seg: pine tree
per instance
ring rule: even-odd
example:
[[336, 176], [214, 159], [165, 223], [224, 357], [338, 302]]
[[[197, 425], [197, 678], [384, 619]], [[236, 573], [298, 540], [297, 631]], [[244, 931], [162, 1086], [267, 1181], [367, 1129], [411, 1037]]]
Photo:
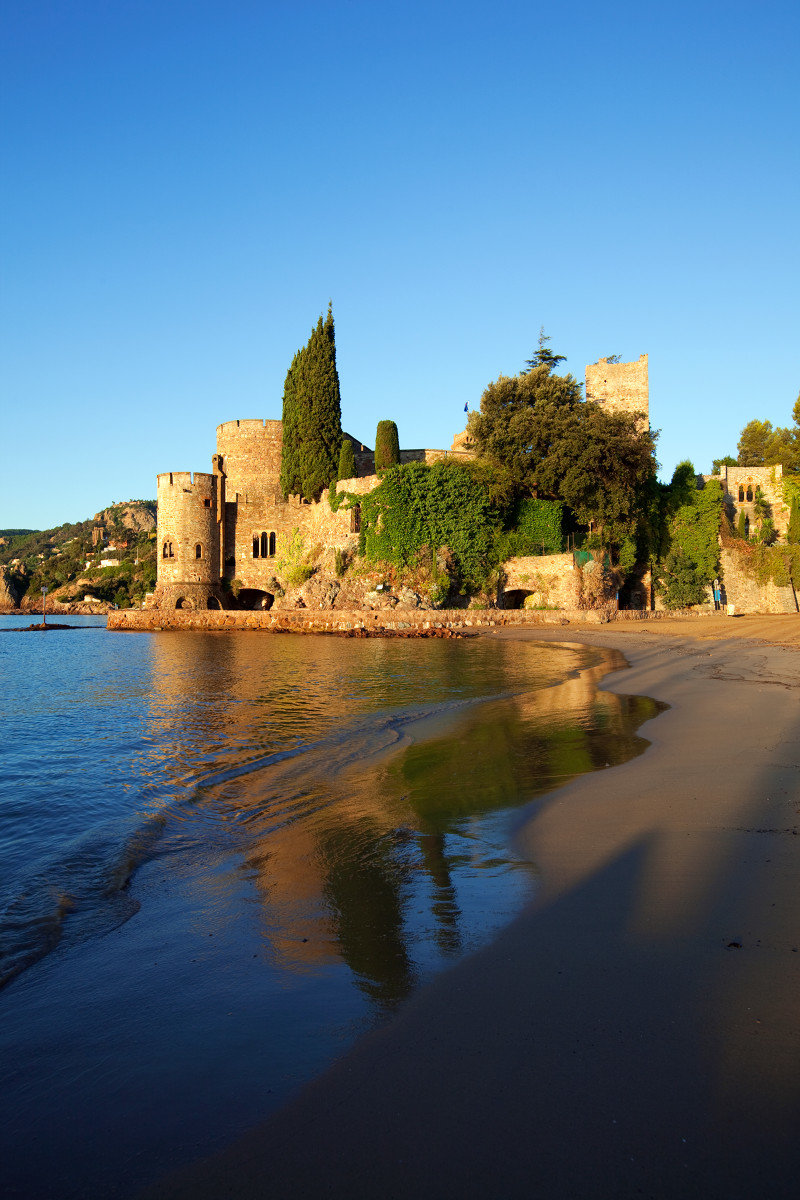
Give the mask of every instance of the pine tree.
[[531, 359], [526, 361], [526, 369], [523, 374], [531, 371], [539, 366], [546, 365], [551, 372], [560, 362], [566, 361], [565, 356], [555, 354], [547, 344], [552, 340], [544, 334], [544, 327], [542, 326], [539, 334], [538, 347]]
[[797, 496], [793, 496], [791, 502], [790, 515], [787, 533], [787, 543], [793, 545], [800, 545], [800, 505]]
[[307, 344], [295, 357], [287, 374], [284, 391], [281, 484], [285, 495], [298, 494], [309, 500], [316, 499], [336, 474], [342, 438], [340, 390], [336, 366], [334, 326], [330, 304], [325, 322], [321, 316]]
[[356, 466], [354, 452], [352, 444], [349, 438], [344, 438], [340, 450], [338, 469], [338, 480], [354, 478], [356, 475]]
[[737, 533], [739, 537], [746, 539], [748, 538], [748, 519], [744, 510], [740, 510], [737, 523]]
[[398, 431], [395, 421], [383, 420], [378, 423], [376, 434], [375, 451], [375, 469], [377, 473], [391, 466], [399, 464], [400, 460]]

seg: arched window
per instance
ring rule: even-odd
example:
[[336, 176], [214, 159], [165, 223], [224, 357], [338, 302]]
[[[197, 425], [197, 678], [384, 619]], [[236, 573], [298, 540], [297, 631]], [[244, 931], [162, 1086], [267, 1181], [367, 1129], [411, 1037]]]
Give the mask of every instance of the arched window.
[[169, 556], [168, 549], [169, 551], [169, 543], [166, 541], [164, 541], [162, 549], [162, 558], [166, 560]]
[[740, 484], [738, 491], [738, 499], [740, 503], [743, 503], [745, 498], [744, 487]]
[[350, 521], [350, 533], [359, 533], [361, 528], [361, 509], [360, 504], [355, 504], [350, 511], [351, 520]]
[[199, 542], [195, 547], [195, 555], [196, 559], [202, 559], [202, 546]]
[[270, 557], [274, 557], [276, 553], [276, 534], [273, 530], [269, 535], [269, 553]]
[[174, 553], [173, 544], [171, 541], [169, 544], [169, 558], [173, 558], [174, 557]]
[[753, 501], [753, 492], [752, 485], [748, 484], [746, 496], [748, 504]]
[[268, 557], [269, 553], [269, 540], [267, 532], [262, 532], [260, 538], [260, 543], [261, 557], [264, 558]]
[[259, 558], [259, 553], [260, 541], [257, 534], [253, 536], [252, 544], [253, 546], [253, 558]]

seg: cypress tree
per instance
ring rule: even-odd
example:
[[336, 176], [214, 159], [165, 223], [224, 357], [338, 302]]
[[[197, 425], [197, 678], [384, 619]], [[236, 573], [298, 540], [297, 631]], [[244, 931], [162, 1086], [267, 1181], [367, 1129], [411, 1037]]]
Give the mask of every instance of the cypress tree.
[[800, 504], [797, 497], [793, 496], [791, 501], [790, 516], [787, 533], [787, 544], [796, 545], [800, 544]]
[[399, 464], [400, 460], [398, 431], [395, 421], [383, 420], [378, 423], [376, 434], [375, 449], [375, 469], [377, 473], [391, 466]]
[[300, 493], [302, 489], [300, 463], [301, 459], [298, 432], [298, 417], [295, 393], [295, 374], [302, 351], [297, 351], [287, 372], [284, 387], [282, 417], [282, 448], [280, 481], [284, 496]]
[[339, 458], [338, 471], [338, 479], [349, 479], [356, 477], [356, 466], [354, 453], [352, 444], [347, 437], [342, 442]]
[[336, 474], [342, 437], [339, 378], [336, 367], [334, 325], [330, 304], [325, 322], [321, 316], [305, 347], [297, 353], [288, 372], [284, 390], [281, 484], [285, 495], [298, 494], [309, 500], [316, 499]]
[[742, 510], [740, 510], [737, 523], [737, 533], [739, 537], [747, 539], [748, 535], [748, 527], [747, 529], [748, 522], [746, 513]]

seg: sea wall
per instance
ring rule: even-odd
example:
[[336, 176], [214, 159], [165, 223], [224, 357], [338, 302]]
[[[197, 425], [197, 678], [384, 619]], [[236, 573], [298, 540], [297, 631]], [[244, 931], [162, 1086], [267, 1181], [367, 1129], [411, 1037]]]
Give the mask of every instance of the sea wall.
[[[459, 610], [388, 609], [375, 611], [362, 609], [356, 610], [307, 609], [270, 611], [196, 611], [183, 610], [165, 611], [136, 609], [115, 611], [109, 614], [108, 629], [126, 631], [156, 631], [171, 630], [296, 632], [300, 633], [382, 631], [402, 633], [410, 636], [435, 630], [466, 630], [488, 627], [586, 624], [613, 621], [652, 620], [676, 615], [672, 613], [655, 613], [637, 610], [614, 612], [575, 609], [555, 611], [485, 609]], [[713, 612], [697, 612], [696, 616], [713, 616]]]

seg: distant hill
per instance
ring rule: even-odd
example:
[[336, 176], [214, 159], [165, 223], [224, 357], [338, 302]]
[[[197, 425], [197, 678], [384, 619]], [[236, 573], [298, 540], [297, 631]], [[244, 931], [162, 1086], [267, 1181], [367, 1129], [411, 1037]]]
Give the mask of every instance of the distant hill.
[[47, 587], [50, 599], [71, 602], [90, 594], [102, 600], [124, 606], [137, 602], [155, 585], [156, 561], [155, 550], [156, 500], [132, 500], [114, 504], [82, 522], [69, 523], [47, 530], [0, 529], [0, 569], [10, 594], [21, 598], [23, 605], [27, 595], [38, 598], [42, 587]]

